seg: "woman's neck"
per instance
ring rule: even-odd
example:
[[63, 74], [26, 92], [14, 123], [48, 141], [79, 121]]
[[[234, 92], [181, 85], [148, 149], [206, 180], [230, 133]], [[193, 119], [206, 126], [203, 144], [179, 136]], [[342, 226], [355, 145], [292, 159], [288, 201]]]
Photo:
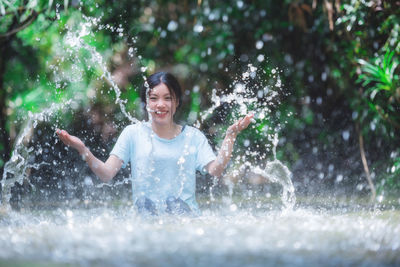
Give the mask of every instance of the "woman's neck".
[[170, 124], [164, 125], [160, 125], [153, 123], [152, 124], [152, 130], [156, 133], [158, 137], [166, 139], [172, 139], [179, 135], [181, 131], [181, 126], [173, 122]]

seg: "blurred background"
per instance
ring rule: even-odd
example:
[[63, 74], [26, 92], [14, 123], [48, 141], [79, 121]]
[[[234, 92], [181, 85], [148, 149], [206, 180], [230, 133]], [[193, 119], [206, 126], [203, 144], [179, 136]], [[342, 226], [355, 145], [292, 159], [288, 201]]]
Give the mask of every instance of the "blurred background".
[[[17, 208], [32, 202], [50, 205], [58, 202], [69, 203], [130, 199], [129, 169], [123, 170], [111, 185], [102, 185], [75, 152], [58, 143], [54, 132], [56, 128], [63, 128], [83, 139], [97, 157], [105, 160], [123, 128], [130, 123], [121, 106], [126, 107], [127, 112], [141, 121], [144, 117], [139, 95], [143, 83], [143, 77], [160, 70], [170, 71], [177, 76], [184, 90], [183, 106], [176, 118], [181, 122], [199, 127], [217, 150], [225, 129], [235, 118], [235, 107], [224, 105], [216, 106], [211, 115], [201, 120], [201, 113], [213, 105], [212, 92], [220, 96], [230, 94], [251, 65], [257, 69], [255, 77], [245, 86], [257, 96], [258, 103], [268, 103], [269, 112], [266, 117], [257, 116], [257, 123], [239, 136], [235, 150], [235, 157], [245, 154], [248, 161], [260, 166], [273, 159], [271, 141], [264, 132], [278, 132], [277, 158], [291, 170], [296, 195], [336, 199], [365, 197], [380, 201], [385, 198], [398, 197], [400, 190], [400, 96], [399, 65], [400, 1], [361, 0], [209, 1], [205, 0], [159, 1], [8, 1], [0, 0], [0, 167], [2, 179], [9, 179], [18, 174], [5, 172], [5, 165], [16, 152], [24, 156], [21, 173], [25, 181], [12, 186], [12, 204]], [[234, 161], [228, 169], [225, 180], [215, 181], [209, 177], [198, 177], [198, 192], [207, 195], [211, 190], [224, 191], [233, 182], [233, 190], [252, 190], [263, 195], [273, 189], [267, 182], [251, 175], [251, 168], [235, 175], [229, 170], [241, 163]], [[24, 130], [23, 151], [15, 150], [16, 140]], [[270, 99], [267, 91], [277, 92], [276, 98]], [[64, 109], [50, 108], [57, 103]], [[26, 123], [33, 117], [33, 124]]]

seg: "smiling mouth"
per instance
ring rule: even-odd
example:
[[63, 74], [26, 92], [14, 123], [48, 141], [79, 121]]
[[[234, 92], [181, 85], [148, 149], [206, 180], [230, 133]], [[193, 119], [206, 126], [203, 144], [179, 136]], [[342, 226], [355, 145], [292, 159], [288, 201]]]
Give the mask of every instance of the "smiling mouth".
[[155, 114], [162, 115], [166, 114], [168, 112], [166, 111], [155, 111]]

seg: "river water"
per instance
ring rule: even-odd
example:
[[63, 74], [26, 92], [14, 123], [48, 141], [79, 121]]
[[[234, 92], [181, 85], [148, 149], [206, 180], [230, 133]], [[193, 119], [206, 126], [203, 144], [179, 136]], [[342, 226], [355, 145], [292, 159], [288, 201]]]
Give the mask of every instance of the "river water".
[[293, 210], [248, 211], [250, 209], [231, 208], [205, 209], [200, 217], [179, 217], [175, 216], [146, 218], [138, 216], [130, 205], [109, 208], [71, 209], [62, 208], [50, 210], [12, 211], [3, 211], [0, 220], [0, 265], [29, 265], [34, 264], [94, 266], [293, 266], [400, 266], [400, 211], [395, 209], [383, 210], [340, 208], [327, 210], [307, 207], [298, 207]]

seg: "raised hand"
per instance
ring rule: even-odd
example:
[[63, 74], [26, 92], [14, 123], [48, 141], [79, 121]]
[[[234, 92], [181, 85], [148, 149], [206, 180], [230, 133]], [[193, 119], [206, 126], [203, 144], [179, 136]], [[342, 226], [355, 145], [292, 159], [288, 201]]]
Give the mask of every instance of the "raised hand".
[[225, 168], [231, 157], [232, 152], [236, 137], [239, 132], [247, 128], [252, 121], [254, 116], [253, 114], [249, 113], [244, 117], [236, 122], [227, 129], [226, 135], [219, 151], [217, 158], [213, 161], [209, 163], [206, 167], [209, 173], [214, 176], [221, 176]]
[[83, 153], [86, 147], [84, 143], [78, 137], [70, 135], [67, 131], [58, 129], [57, 130], [56, 132], [60, 139], [65, 145], [70, 146], [75, 149], [81, 154]]
[[91, 169], [103, 182], [107, 182], [111, 180], [116, 174], [120, 169], [122, 167], [123, 161], [116, 156], [112, 155], [108, 158], [106, 162], [104, 162], [95, 157], [85, 145], [78, 137], [70, 135], [67, 131], [58, 129], [56, 132], [60, 139], [65, 145], [70, 146], [78, 151], [79, 153], [86, 162]]
[[246, 115], [246, 116], [239, 120], [229, 127], [226, 134], [229, 135], [236, 135], [243, 130], [247, 128], [252, 121], [254, 114], [250, 113]]

